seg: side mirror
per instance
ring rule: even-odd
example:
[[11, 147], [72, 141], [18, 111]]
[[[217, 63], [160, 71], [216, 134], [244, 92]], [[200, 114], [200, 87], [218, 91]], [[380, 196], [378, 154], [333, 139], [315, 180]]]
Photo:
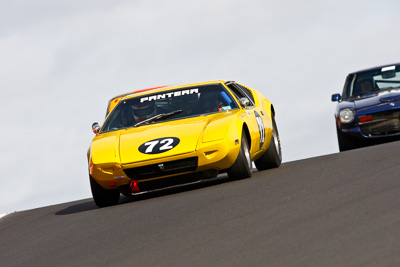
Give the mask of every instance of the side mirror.
[[96, 122], [92, 124], [92, 130], [95, 134], [97, 137], [98, 133], [99, 135], [100, 125]]
[[331, 98], [332, 103], [333, 102], [337, 102], [341, 100], [341, 95], [339, 94], [333, 94]]
[[239, 99], [239, 104], [240, 102], [241, 107], [245, 108], [249, 106], [250, 106], [250, 101], [246, 98], [244, 97]]

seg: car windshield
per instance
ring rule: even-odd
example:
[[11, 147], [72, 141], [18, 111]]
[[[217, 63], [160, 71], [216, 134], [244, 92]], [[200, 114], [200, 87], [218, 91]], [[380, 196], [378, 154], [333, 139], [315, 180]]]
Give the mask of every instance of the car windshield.
[[138, 97], [121, 100], [118, 104], [111, 112], [107, 118], [100, 132], [105, 132], [138, 126], [145, 125], [149, 123], [157, 123], [161, 121], [173, 120], [213, 113], [227, 111], [238, 107], [229, 92], [227, 92], [221, 84], [183, 88], [144, 95]]
[[375, 93], [379, 91], [389, 90], [397, 88], [400, 88], [400, 66], [389, 66], [369, 71], [367, 71], [349, 75], [346, 81], [345, 87], [343, 93], [343, 98], [353, 97], [358, 96], [362, 96], [369, 93]]

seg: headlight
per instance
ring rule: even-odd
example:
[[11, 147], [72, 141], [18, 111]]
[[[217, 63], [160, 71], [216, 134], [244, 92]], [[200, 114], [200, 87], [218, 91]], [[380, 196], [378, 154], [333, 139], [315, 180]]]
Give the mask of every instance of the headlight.
[[351, 123], [354, 119], [354, 111], [352, 109], [346, 108], [342, 110], [341, 110], [339, 114], [340, 118], [340, 121], [343, 123]]

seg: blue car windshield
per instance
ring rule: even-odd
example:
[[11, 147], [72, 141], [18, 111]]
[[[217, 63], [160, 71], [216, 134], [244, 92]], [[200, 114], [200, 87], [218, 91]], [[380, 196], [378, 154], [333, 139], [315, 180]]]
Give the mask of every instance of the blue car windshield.
[[343, 98], [353, 97], [357, 96], [361, 96], [370, 93], [374, 93], [380, 91], [395, 89], [400, 89], [400, 66], [390, 66], [372, 70], [349, 75], [347, 78], [343, 93]]
[[[128, 128], [138, 125], [144, 125], [148, 123], [155, 123], [167, 120], [173, 120], [213, 113], [227, 111], [238, 108], [238, 106], [228, 91], [220, 84], [215, 84], [211, 85], [183, 88], [173, 90], [147, 94], [125, 100], [121, 100], [108, 116], [100, 132], [105, 132]], [[156, 120], [151, 120], [156, 116]]]

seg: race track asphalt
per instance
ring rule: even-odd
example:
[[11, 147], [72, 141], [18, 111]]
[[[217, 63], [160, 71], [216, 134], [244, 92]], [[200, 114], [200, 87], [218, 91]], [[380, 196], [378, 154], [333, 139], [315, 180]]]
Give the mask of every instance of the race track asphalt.
[[[92, 199], [88, 199], [10, 214], [0, 219], [0, 266], [258, 266], [400, 266], [400, 141], [377, 146], [285, 163], [280, 168], [255, 173], [248, 179], [231, 182], [225, 176], [200, 184], [148, 195], [135, 199], [123, 197], [119, 205], [101, 209], [97, 208]], [[82, 173], [82, 179], [88, 178]]]

